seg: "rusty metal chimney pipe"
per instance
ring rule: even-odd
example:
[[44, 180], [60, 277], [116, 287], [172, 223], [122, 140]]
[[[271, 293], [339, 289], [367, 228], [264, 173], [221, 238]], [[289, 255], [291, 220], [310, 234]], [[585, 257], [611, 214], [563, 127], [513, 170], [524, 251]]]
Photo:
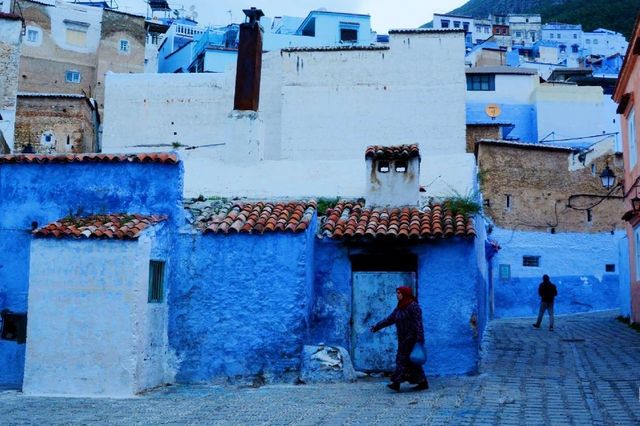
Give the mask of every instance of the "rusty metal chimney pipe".
[[260, 18], [265, 15], [262, 10], [253, 8], [243, 10], [246, 16], [246, 21], [240, 25], [240, 31], [238, 53], [234, 102], [234, 110], [254, 111], [258, 111], [259, 102], [262, 56], [263, 30], [259, 23]]

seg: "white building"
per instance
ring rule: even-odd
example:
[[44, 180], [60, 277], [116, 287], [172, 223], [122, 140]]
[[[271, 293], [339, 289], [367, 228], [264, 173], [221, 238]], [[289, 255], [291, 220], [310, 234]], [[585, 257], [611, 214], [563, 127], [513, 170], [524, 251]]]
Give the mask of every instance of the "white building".
[[107, 100], [104, 123], [103, 152], [128, 152], [178, 149], [185, 164], [185, 193], [190, 196], [205, 194], [260, 197], [279, 196], [360, 196], [365, 193], [363, 151], [369, 145], [419, 144], [422, 161], [421, 182], [427, 195], [443, 196], [470, 191], [474, 177], [474, 158], [465, 152], [465, 102], [464, 37], [461, 31], [420, 29], [391, 31], [389, 46], [314, 48], [294, 48], [263, 54], [260, 107], [258, 113], [233, 111], [234, 71], [223, 74], [141, 75], [110, 74], [107, 79]]
[[541, 31], [542, 25], [541, 16], [536, 14], [508, 14], [508, 22], [510, 29], [510, 34], [514, 45], [529, 45], [535, 42], [541, 38]]
[[628, 47], [628, 43], [625, 37], [621, 34], [607, 29], [600, 28], [590, 32], [584, 32], [582, 37], [585, 54], [608, 56], [618, 53], [624, 56]]

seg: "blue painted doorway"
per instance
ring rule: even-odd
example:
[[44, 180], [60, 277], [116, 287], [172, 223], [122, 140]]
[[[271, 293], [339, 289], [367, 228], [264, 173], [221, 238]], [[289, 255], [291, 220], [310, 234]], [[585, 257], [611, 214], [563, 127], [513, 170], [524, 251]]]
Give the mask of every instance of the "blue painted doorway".
[[388, 327], [376, 333], [369, 331], [370, 327], [390, 314], [397, 304], [396, 288], [402, 286], [410, 286], [416, 295], [416, 272], [384, 272], [353, 272], [352, 278], [353, 288], [351, 351], [352, 361], [355, 369], [361, 371], [393, 371], [395, 364], [395, 356], [397, 345], [395, 326]]

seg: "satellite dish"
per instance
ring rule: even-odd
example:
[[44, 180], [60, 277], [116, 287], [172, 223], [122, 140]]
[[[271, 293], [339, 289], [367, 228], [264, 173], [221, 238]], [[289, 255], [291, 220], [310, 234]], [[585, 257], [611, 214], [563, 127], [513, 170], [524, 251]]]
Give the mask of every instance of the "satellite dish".
[[494, 119], [500, 115], [501, 111], [500, 107], [496, 104], [488, 104], [485, 109], [485, 113], [492, 119]]

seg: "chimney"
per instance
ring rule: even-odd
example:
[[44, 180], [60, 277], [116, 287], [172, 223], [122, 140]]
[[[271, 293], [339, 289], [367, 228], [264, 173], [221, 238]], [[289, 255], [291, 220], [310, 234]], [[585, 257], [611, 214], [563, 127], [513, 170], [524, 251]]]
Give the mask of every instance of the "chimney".
[[385, 146], [370, 146], [366, 148], [365, 159], [367, 164], [366, 199], [366, 207], [386, 207], [417, 206], [419, 201], [419, 191], [420, 157], [418, 144], [411, 145]]
[[260, 18], [265, 15], [262, 10], [253, 8], [243, 10], [247, 18], [245, 22], [240, 25], [240, 30], [236, 77], [236, 82], [234, 104], [234, 110], [249, 111], [258, 111], [261, 73], [262, 55], [263, 30], [259, 22]]

